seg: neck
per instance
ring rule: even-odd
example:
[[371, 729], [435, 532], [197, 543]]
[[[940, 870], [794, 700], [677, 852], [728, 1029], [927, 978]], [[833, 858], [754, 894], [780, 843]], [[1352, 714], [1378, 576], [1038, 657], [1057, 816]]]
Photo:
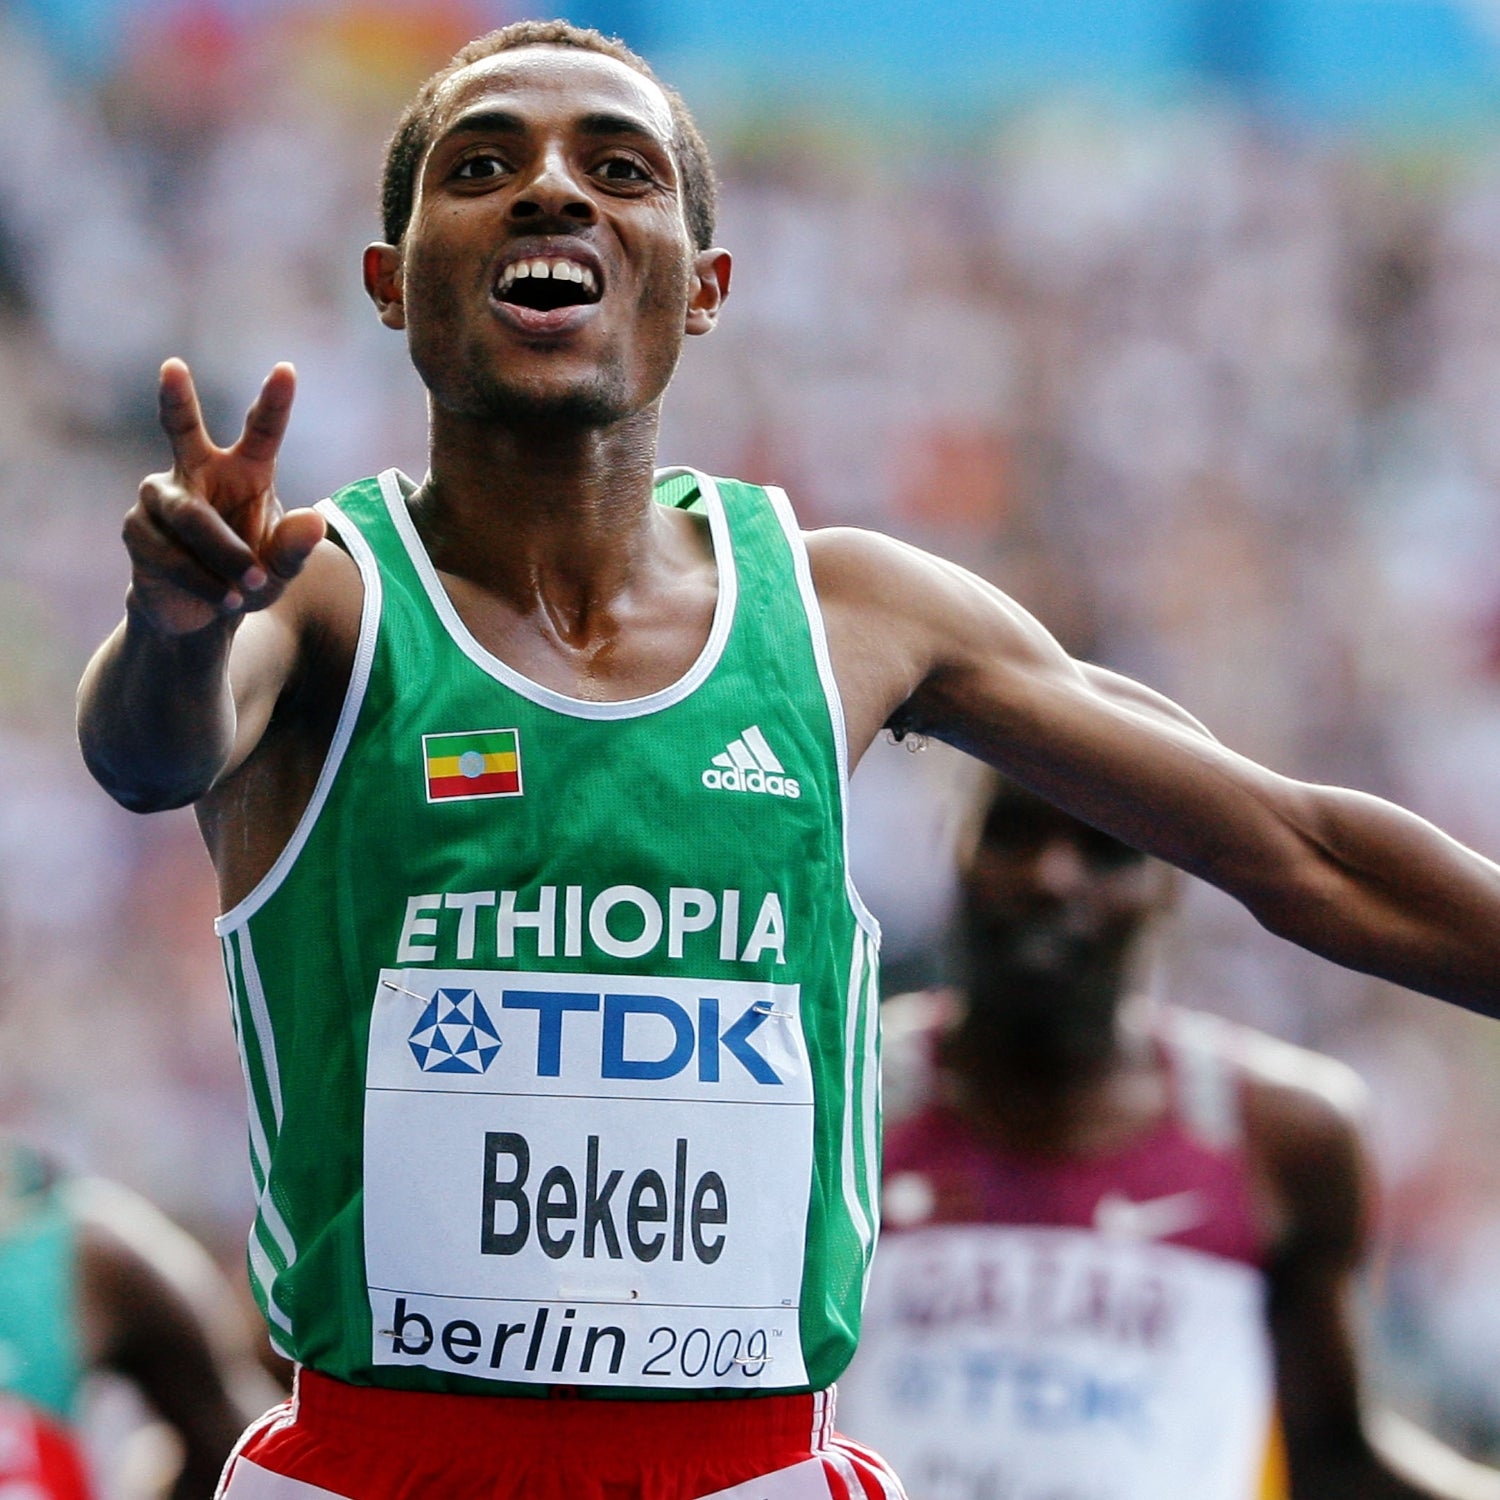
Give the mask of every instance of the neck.
[[976, 1023], [972, 1014], [955, 1036], [953, 1069], [972, 1083], [978, 1091], [1008, 1094], [1019, 1092], [1038, 1100], [1050, 1095], [1063, 1098], [1088, 1090], [1110, 1075], [1129, 1055], [1118, 1026], [1098, 1029]]
[[411, 504], [418, 527], [435, 565], [528, 608], [544, 596], [570, 597], [584, 610], [591, 598], [610, 598], [628, 585], [651, 541], [652, 489], [659, 410], [655, 405], [604, 428], [536, 418], [503, 426], [432, 408], [429, 475]]
[[1071, 977], [970, 974], [966, 1017], [947, 1045], [946, 1061], [957, 1082], [963, 1109], [1018, 1147], [1052, 1150], [1071, 1142], [1113, 1109], [1102, 1108], [1140, 1068], [1141, 1051], [1121, 1016], [1122, 976], [1116, 969], [1107, 974]]

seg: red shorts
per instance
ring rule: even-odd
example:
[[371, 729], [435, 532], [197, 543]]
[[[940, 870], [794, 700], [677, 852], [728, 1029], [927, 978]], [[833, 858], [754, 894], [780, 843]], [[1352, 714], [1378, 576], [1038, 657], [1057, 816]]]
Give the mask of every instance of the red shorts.
[[31, 1500], [89, 1500], [94, 1492], [87, 1478], [84, 1462], [75, 1444], [62, 1427], [17, 1399], [0, 1395], [0, 1496], [24, 1496]]
[[578, 1500], [742, 1500], [767, 1500], [906, 1500], [899, 1482], [879, 1457], [833, 1433], [833, 1393], [678, 1402], [442, 1395], [351, 1386], [304, 1369], [292, 1399], [268, 1413], [242, 1439], [219, 1487], [220, 1500]]

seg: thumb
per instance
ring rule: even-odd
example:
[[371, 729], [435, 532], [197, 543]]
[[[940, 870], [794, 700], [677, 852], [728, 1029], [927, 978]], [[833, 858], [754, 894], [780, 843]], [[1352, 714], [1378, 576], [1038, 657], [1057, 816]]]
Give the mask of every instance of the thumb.
[[315, 548], [327, 535], [327, 525], [323, 516], [313, 509], [301, 508], [284, 513], [261, 547], [259, 554], [261, 563], [276, 578], [287, 581], [298, 574]]

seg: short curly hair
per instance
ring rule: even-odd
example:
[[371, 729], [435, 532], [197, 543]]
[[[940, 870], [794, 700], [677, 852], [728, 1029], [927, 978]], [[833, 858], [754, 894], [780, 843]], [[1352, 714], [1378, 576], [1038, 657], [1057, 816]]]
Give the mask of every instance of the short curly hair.
[[672, 144], [681, 174], [684, 212], [688, 228], [698, 250], [711, 246], [716, 217], [717, 185], [712, 162], [702, 135], [679, 94], [659, 80], [647, 62], [618, 39], [559, 20], [515, 22], [469, 42], [447, 64], [422, 84], [401, 114], [386, 150], [381, 195], [383, 232], [387, 244], [398, 245], [409, 224], [414, 205], [416, 174], [431, 140], [437, 94], [443, 84], [456, 73], [477, 62], [503, 52], [533, 46], [571, 47], [616, 59], [655, 84], [667, 98], [674, 127]]

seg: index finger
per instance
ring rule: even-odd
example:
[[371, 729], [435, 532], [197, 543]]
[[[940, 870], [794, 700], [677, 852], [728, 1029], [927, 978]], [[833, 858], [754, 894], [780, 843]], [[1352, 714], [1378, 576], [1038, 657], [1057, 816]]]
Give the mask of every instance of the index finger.
[[256, 463], [264, 463], [275, 459], [288, 425], [296, 381], [294, 367], [288, 363], [280, 362], [274, 366], [247, 412], [243, 431], [235, 449], [240, 456]]
[[200, 406], [189, 368], [183, 360], [171, 357], [161, 367], [158, 399], [159, 421], [170, 443], [177, 467], [184, 473], [191, 473], [204, 465], [212, 456], [214, 450], [205, 428]]

